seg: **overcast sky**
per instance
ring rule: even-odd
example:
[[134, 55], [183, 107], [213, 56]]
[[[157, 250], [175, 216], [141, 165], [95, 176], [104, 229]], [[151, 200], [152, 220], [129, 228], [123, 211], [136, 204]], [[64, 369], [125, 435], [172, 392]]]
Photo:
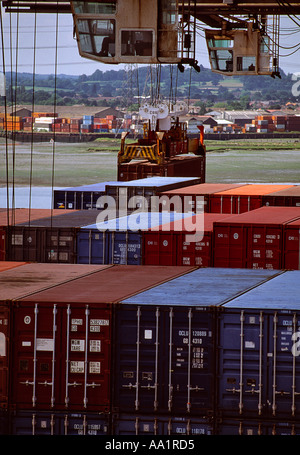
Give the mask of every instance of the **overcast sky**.
[[[18, 72], [33, 72], [34, 64], [34, 22], [35, 18], [33, 14], [19, 14], [18, 22], [18, 46], [16, 46], [17, 13], [7, 14], [2, 8], [2, 13], [5, 48], [5, 67], [7, 72], [12, 68], [14, 72], [16, 68], [16, 47], [18, 47], [18, 53], [17, 66]], [[79, 55], [76, 41], [73, 37], [73, 23], [71, 14], [60, 14], [58, 18], [58, 45], [57, 74], [79, 75], [84, 74], [90, 75], [97, 69], [104, 71], [111, 69], [117, 70], [124, 67], [120, 65], [107, 65], [83, 58]], [[35, 73], [40, 74], [55, 74], [56, 15], [56, 14], [37, 14], [37, 27], [35, 65]], [[295, 19], [299, 26], [289, 18], [281, 18], [281, 32], [280, 45], [286, 47], [295, 46], [300, 47], [300, 19]], [[300, 50], [290, 56], [280, 57], [280, 67], [287, 73], [300, 73]], [[199, 36], [198, 41], [196, 59], [206, 68], [210, 68], [205, 40]], [[280, 49], [280, 55], [285, 55], [293, 53], [295, 49]], [[1, 55], [0, 62], [0, 68], [3, 67]], [[13, 51], [11, 52], [11, 42]]]

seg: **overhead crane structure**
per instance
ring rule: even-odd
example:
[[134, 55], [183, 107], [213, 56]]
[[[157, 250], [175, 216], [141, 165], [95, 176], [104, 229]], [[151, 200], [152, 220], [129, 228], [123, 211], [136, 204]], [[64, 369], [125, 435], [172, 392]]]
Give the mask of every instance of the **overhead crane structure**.
[[[79, 53], [82, 57], [108, 64], [177, 64], [182, 72], [186, 63], [200, 72], [199, 63], [196, 58], [197, 34], [200, 27], [205, 33], [210, 63], [212, 71], [227, 75], [264, 75], [279, 76], [279, 50], [280, 16], [296, 17], [300, 12], [300, 2], [290, 2], [282, 0], [242, 0], [112, 0], [84, 1], [45, 1], [7, 0], [1, 2], [6, 12], [31, 13], [63, 13], [72, 14], [74, 23], [74, 35], [77, 41]], [[297, 26], [300, 21], [296, 20]]]

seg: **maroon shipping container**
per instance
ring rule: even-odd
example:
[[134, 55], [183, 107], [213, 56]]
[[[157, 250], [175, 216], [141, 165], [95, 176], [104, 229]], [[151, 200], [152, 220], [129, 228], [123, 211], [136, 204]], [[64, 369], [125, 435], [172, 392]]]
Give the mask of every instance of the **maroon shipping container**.
[[287, 269], [300, 270], [300, 219], [286, 224], [284, 228], [284, 268]]
[[217, 221], [214, 226], [214, 267], [221, 267], [244, 268], [263, 269], [281, 269], [283, 266], [283, 228], [285, 224], [294, 220], [300, 218], [300, 208], [292, 207], [264, 207], [238, 215], [233, 215], [222, 221]]
[[8, 225], [12, 226], [16, 224], [26, 222], [30, 222], [34, 220], [45, 218], [52, 216], [53, 217], [59, 215], [63, 213], [68, 213], [67, 209], [63, 211], [57, 209], [53, 210], [49, 209], [38, 209], [18, 208], [16, 209], [1, 209], [0, 212], [0, 261], [5, 261], [7, 258], [7, 251], [8, 247], [7, 243], [8, 239], [7, 227]]
[[300, 185], [294, 185], [292, 187], [263, 196], [262, 200], [264, 206], [300, 206]]
[[10, 262], [4, 262], [0, 264], [0, 407], [4, 408], [8, 406], [9, 394], [8, 388], [11, 383], [11, 372], [10, 355], [12, 344], [14, 342], [12, 323], [12, 301], [17, 299], [63, 282], [67, 280], [69, 281], [81, 276], [101, 270], [109, 266], [72, 265], [50, 264], [29, 264]]
[[248, 184], [246, 185], [241, 185], [240, 187], [227, 190], [211, 195], [210, 202], [210, 211], [216, 213], [220, 213], [239, 214], [253, 210], [254, 210], [263, 206], [262, 196], [267, 194], [282, 190], [290, 187], [293, 185], [257, 184]]
[[[143, 232], [143, 252], [144, 264], [151, 265], [160, 265], [195, 266], [208, 267], [212, 266], [212, 254], [213, 226], [214, 222], [228, 217], [228, 214], [213, 214], [205, 213], [205, 214], [196, 215], [173, 222], [168, 225], [161, 225], [159, 231], [151, 230]], [[204, 225], [203, 238], [201, 233], [201, 239], [197, 240], [195, 230], [195, 226], [199, 226], [201, 230]]]
[[12, 354], [11, 403], [16, 409], [61, 410], [91, 411], [104, 412], [109, 411], [110, 401], [111, 350], [112, 304], [139, 292], [195, 269], [190, 267], [107, 266], [104, 270], [53, 287], [17, 301], [13, 306], [13, 328], [12, 333], [13, 345]]
[[201, 210], [202, 206], [204, 208], [204, 212], [211, 212], [210, 205], [210, 196], [214, 194], [219, 192], [237, 188], [245, 185], [241, 184], [235, 184], [213, 183], [202, 183], [191, 187], [186, 187], [172, 190], [160, 193], [160, 196], [166, 196], [170, 198], [174, 196], [178, 196], [181, 198], [182, 212], [187, 211], [192, 211]]
[[118, 181], [127, 181], [139, 179], [156, 176], [165, 177], [197, 177], [201, 178], [201, 182], [205, 183], [205, 156], [185, 155], [172, 157], [167, 163], [163, 164], [150, 163], [148, 160], [136, 161], [132, 161], [129, 163], [123, 163], [118, 165]]

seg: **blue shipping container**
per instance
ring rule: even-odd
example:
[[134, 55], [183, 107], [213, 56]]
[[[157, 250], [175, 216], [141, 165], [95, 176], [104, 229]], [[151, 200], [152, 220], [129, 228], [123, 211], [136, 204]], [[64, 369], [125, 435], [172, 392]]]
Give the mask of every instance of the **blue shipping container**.
[[182, 219], [191, 215], [186, 213], [162, 212], [140, 212], [135, 214], [113, 219], [96, 224], [86, 226], [80, 229], [77, 235], [77, 263], [82, 264], [111, 264], [140, 265], [143, 263], [142, 250], [142, 246], [143, 238], [142, 231], [156, 227], [174, 220]]
[[258, 417], [284, 419], [300, 418], [300, 342], [300, 305], [299, 301], [300, 281], [300, 271], [286, 271], [275, 276], [271, 279], [225, 304], [219, 316], [220, 331], [219, 348], [219, 365], [218, 369], [219, 387], [218, 412], [226, 416]]
[[81, 210], [94, 209], [98, 208], [97, 205], [97, 201], [100, 197], [104, 195], [106, 190], [106, 185], [115, 183], [117, 182], [111, 182], [101, 182], [94, 184], [83, 186], [54, 189], [54, 195], [53, 208], [56, 209], [62, 208], [63, 209]]
[[[113, 197], [115, 200], [117, 209], [124, 208], [124, 206], [129, 210], [134, 210], [140, 208], [146, 211], [151, 209], [159, 211], [159, 207], [157, 207], [156, 201], [151, 200], [151, 197], [156, 196], [161, 192], [193, 185], [201, 183], [201, 178], [191, 177], [150, 177], [136, 180], [118, 182], [107, 186], [106, 189], [106, 194]], [[177, 209], [178, 212], [183, 211]]]
[[212, 269], [199, 269], [124, 300], [117, 308], [115, 315], [115, 330], [114, 357], [116, 364], [115, 368], [113, 406], [121, 412], [153, 412], [196, 415], [202, 413], [213, 412], [215, 396], [215, 382], [216, 352], [215, 307], [270, 278], [276, 272], [265, 270], [246, 270]]

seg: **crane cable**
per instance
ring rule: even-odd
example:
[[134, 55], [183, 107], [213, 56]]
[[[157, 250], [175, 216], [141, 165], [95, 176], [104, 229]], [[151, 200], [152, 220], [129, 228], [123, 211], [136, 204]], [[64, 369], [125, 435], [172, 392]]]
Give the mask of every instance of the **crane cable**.
[[[59, 9], [57, 0], [56, 19], [56, 25], [55, 48], [55, 60], [54, 67], [55, 65], [54, 86], [54, 119], [55, 117], [56, 110], [57, 104], [57, 81], [58, 59], [58, 32], [59, 26], [58, 28], [59, 15], [58, 13]], [[55, 167], [55, 136], [56, 130], [54, 126], [53, 136], [52, 147], [52, 164], [51, 187], [51, 230], [52, 228], [53, 218], [54, 196], [54, 189]], [[57, 249], [59, 246], [59, 242], [57, 242]], [[57, 253], [57, 260], [59, 260], [59, 256]]]
[[[7, 118], [7, 102], [5, 82], [6, 78], [6, 65], [5, 60], [4, 41], [3, 24], [2, 11], [2, 7], [0, 4], [0, 16], [1, 32], [2, 54], [3, 86], [4, 108], [5, 122]], [[5, 134], [5, 142], [6, 172], [6, 189], [7, 195], [6, 193], [7, 205], [7, 226], [9, 227], [10, 223], [9, 214], [9, 171], [8, 148], [8, 138], [7, 125], [6, 123]]]

